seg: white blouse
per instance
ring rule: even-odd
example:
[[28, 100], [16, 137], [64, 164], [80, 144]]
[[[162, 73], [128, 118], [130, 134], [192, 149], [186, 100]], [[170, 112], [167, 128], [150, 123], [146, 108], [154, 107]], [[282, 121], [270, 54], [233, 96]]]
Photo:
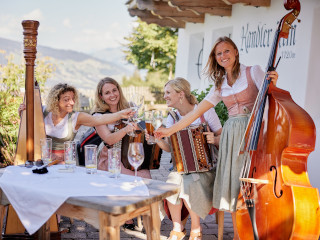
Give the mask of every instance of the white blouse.
[[[56, 125], [53, 124], [52, 117], [52, 112], [48, 112], [50, 113], [45, 117], [44, 121], [45, 125], [46, 136], [47, 135], [58, 138], [64, 138], [68, 136], [68, 114]], [[75, 129], [75, 128], [77, 121], [77, 117], [78, 119], [79, 112], [75, 112], [72, 116], [72, 128], [74, 133], [78, 132]]]
[[[232, 86], [229, 86], [227, 82], [226, 76], [224, 76], [224, 79], [221, 86], [221, 91], [215, 89], [215, 86], [213, 86], [208, 94], [205, 98], [204, 100], [206, 100], [215, 106], [216, 105], [222, 100], [222, 97], [226, 97], [240, 92], [244, 90], [248, 87], [248, 83], [246, 75], [246, 69], [247, 67], [241, 63], [240, 68], [240, 75], [239, 77]], [[250, 71], [251, 77], [253, 81], [256, 85], [259, 90], [263, 82], [265, 75], [265, 73], [259, 65], [255, 65], [251, 67]]]
[[[222, 126], [218, 117], [216, 113], [214, 108], [210, 108], [209, 110], [204, 113], [204, 118], [205, 120], [208, 124], [211, 130], [211, 131], [215, 132], [219, 130]], [[171, 115], [168, 115], [166, 125], [167, 128], [171, 127], [174, 123], [174, 120]], [[201, 120], [202, 119], [198, 118], [190, 125], [199, 125], [201, 124]], [[182, 117], [178, 111], [176, 111], [177, 114], [180, 120]], [[195, 107], [197, 106], [196, 104]]]

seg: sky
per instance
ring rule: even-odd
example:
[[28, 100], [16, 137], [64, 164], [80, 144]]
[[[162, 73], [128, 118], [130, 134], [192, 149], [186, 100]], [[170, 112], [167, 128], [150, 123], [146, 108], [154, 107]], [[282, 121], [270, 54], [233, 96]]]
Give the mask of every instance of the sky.
[[59, 49], [73, 50], [86, 53], [91, 53], [101, 49], [118, 47], [124, 42], [123, 38], [131, 33], [135, 18], [131, 17], [128, 12], [125, 4], [127, 0], [31, 0], [0, 0], [0, 37], [8, 39], [22, 42], [23, 38], [23, 29], [21, 23], [24, 20], [36, 20], [40, 22], [38, 30], [38, 45], [46, 46]]

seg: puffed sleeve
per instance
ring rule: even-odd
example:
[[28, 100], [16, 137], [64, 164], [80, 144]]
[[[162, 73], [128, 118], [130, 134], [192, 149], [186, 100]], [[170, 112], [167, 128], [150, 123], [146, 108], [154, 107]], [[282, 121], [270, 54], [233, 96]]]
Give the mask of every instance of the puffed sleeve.
[[221, 95], [219, 90], [216, 90], [214, 86], [210, 89], [210, 90], [206, 97], [203, 99], [209, 102], [215, 106], [222, 100]]
[[216, 113], [214, 108], [210, 108], [207, 112], [204, 113], [204, 117], [209, 126], [211, 130], [211, 131], [215, 132], [219, 130], [222, 126], [219, 118], [217, 114]]
[[257, 65], [253, 65], [255, 66], [252, 66], [251, 71], [250, 70], [252, 79], [256, 85], [259, 90], [262, 85], [263, 81], [265, 77], [265, 73], [262, 69], [261, 66]]

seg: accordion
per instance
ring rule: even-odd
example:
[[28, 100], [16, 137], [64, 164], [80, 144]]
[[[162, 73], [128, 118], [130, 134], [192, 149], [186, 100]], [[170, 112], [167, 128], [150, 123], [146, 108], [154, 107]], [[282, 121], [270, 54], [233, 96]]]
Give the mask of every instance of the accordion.
[[213, 160], [211, 156], [210, 149], [203, 132], [206, 132], [205, 123], [197, 126], [191, 126], [182, 130], [177, 132], [170, 136], [171, 147], [171, 151], [172, 157], [175, 162], [177, 172], [183, 174], [197, 172], [205, 172], [211, 170], [213, 167]]

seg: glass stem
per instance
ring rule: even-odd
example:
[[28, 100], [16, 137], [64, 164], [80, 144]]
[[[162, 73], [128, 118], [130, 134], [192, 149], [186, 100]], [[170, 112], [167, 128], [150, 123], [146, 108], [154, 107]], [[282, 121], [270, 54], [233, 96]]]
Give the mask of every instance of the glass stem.
[[137, 168], [135, 168], [135, 182], [137, 182]]

